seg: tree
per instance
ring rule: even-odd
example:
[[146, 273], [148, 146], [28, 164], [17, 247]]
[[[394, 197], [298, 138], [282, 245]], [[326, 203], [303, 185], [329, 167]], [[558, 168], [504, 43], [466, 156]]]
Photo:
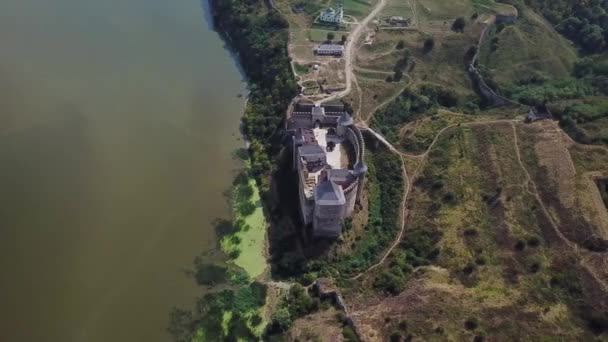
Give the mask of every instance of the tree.
[[348, 38], [347, 39], [347, 35], [342, 35], [341, 38], [341, 44], [344, 45], [345, 45], [346, 42]]
[[176, 342], [190, 342], [193, 337], [193, 320], [192, 311], [178, 308], [174, 308], [170, 313], [170, 320], [168, 330], [173, 337]]
[[604, 33], [602, 29], [597, 25], [587, 25], [581, 30], [579, 35], [581, 44], [585, 49], [591, 52], [599, 52], [603, 51], [606, 45], [604, 38]]
[[454, 21], [452, 26], [452, 30], [456, 32], [463, 32], [466, 25], [466, 22], [464, 18], [463, 17], [459, 17]]
[[428, 37], [424, 42], [424, 46], [423, 51], [426, 53], [430, 52], [433, 48], [435, 44], [434, 38], [432, 37]]
[[403, 71], [399, 70], [396, 70], [394, 74], [393, 79], [395, 82], [399, 82], [402, 79], [403, 75]]
[[401, 40], [397, 43], [396, 48], [397, 49], [399, 50], [404, 49], [405, 45], [405, 44], [404, 40]]
[[271, 328], [273, 331], [280, 332], [288, 330], [292, 323], [291, 315], [287, 308], [280, 308], [272, 315], [271, 322]]
[[335, 37], [335, 34], [332, 32], [328, 32], [327, 35], [327, 40], [331, 42]]
[[212, 285], [222, 283], [226, 281], [226, 267], [214, 264], [197, 264], [197, 261], [195, 259], [195, 268], [196, 266], [195, 279], [199, 285]]

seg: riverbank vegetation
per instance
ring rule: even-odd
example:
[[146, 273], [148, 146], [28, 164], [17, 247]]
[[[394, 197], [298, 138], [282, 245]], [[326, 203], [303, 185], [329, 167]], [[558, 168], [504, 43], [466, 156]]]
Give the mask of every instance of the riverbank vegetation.
[[268, 10], [262, 0], [210, 0], [215, 27], [225, 38], [236, 53], [248, 79], [250, 93], [243, 121], [244, 131], [251, 143], [249, 149], [251, 160], [251, 172], [258, 184], [262, 197], [266, 195], [270, 187], [270, 174], [273, 167], [272, 159], [278, 151], [280, 135], [279, 131], [287, 108], [292, 99], [297, 93], [297, 86], [292, 74], [287, 50], [288, 34], [286, 21], [274, 11]]
[[230, 257], [235, 264], [245, 270], [250, 278], [254, 279], [262, 274], [266, 268], [265, 247], [265, 238], [267, 223], [265, 219], [264, 210], [261, 201], [257, 184], [254, 180], [249, 178], [248, 173], [249, 168], [245, 168], [235, 179], [233, 183], [233, 188], [231, 196], [231, 202], [233, 210], [233, 220], [228, 224], [230, 225], [218, 230], [222, 250]]
[[266, 301], [266, 285], [249, 280], [262, 274], [266, 266], [264, 254], [265, 220], [260, 197], [266, 196], [269, 189], [269, 178], [273, 167], [272, 160], [277, 151], [279, 132], [284, 115], [291, 100], [298, 90], [290, 69], [287, 51], [287, 23], [277, 14], [267, 9], [263, 1], [231, 0], [211, 0], [211, 9], [215, 27], [229, 43], [238, 56], [249, 83], [249, 97], [243, 119], [243, 130], [249, 141], [249, 161], [246, 171], [236, 178], [231, 196], [234, 212], [233, 221], [221, 220], [215, 224], [222, 248], [233, 262], [227, 266], [206, 263], [201, 257], [196, 260], [194, 275], [199, 285], [212, 286], [207, 294], [197, 300], [194, 310], [176, 309], [172, 311], [169, 330], [176, 341], [254, 340], [259, 338], [265, 325], [260, 310]]
[[263, 327], [260, 311], [266, 300], [267, 286], [256, 281], [246, 286], [235, 289], [227, 289], [207, 294], [197, 300], [194, 310], [174, 309], [170, 316], [169, 331], [176, 342], [200, 342], [207, 341], [240, 340], [249, 341], [257, 339]]

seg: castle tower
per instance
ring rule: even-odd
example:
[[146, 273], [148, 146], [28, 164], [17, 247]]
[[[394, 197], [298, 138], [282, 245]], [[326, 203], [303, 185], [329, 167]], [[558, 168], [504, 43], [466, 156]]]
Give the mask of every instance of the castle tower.
[[345, 111], [340, 117], [338, 120], [337, 130], [337, 134], [342, 137], [346, 134], [346, 131], [347, 127], [353, 125], [354, 122], [351, 116]]
[[343, 4], [340, 4], [339, 3], [337, 12], [336, 17], [338, 23], [342, 23], [343, 19], [344, 12], [344, 8]]
[[357, 195], [356, 202], [360, 204], [363, 191], [364, 183], [365, 176], [368, 170], [368, 169], [367, 165], [362, 161], [364, 160], [359, 160], [354, 166], [354, 175], [359, 178], [359, 183], [357, 187]]

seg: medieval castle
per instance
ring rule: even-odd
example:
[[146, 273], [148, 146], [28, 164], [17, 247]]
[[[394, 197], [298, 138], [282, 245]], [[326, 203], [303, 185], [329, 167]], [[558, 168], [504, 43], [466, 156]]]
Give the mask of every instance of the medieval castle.
[[354, 212], [355, 204], [361, 201], [364, 179], [368, 167], [364, 163], [365, 146], [361, 131], [354, 125], [352, 117], [344, 110], [344, 105], [328, 105], [322, 106], [311, 104], [297, 103], [287, 123], [287, 130], [292, 132], [293, 154], [293, 166], [299, 177], [299, 195], [301, 216], [305, 225], [312, 224], [313, 236], [335, 238], [341, 234], [343, 221]]

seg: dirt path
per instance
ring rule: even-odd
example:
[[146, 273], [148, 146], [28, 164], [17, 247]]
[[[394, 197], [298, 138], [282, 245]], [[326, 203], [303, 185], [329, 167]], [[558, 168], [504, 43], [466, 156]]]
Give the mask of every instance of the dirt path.
[[[560, 240], [572, 250], [579, 258], [579, 262], [582, 267], [587, 270], [605, 292], [608, 292], [608, 286], [595, 272], [585, 261], [585, 257], [582, 254], [577, 245], [564, 236], [560, 229], [558, 224], [557, 224], [542, 200], [539, 193], [537, 185], [531, 177], [529, 172], [526, 167], [525, 167], [521, 158], [519, 142], [516, 127], [514, 122], [511, 122], [514, 140], [514, 146], [519, 166], [526, 176], [525, 186], [529, 194], [533, 196], [550, 223]], [[530, 185], [532, 189], [529, 188]]]
[[[388, 148], [394, 153], [398, 154], [401, 160], [403, 169], [404, 181], [406, 185], [401, 206], [402, 210], [401, 227], [399, 233], [389, 248], [385, 252], [382, 258], [375, 264], [358, 274], [349, 279], [355, 280], [383, 264], [392, 252], [394, 248], [398, 246], [402, 239], [406, 228], [406, 220], [408, 212], [407, 207], [407, 201], [409, 197], [413, 183], [419, 173], [432, 149], [442, 135], [448, 130], [454, 127], [461, 126], [490, 125], [500, 123], [513, 123], [519, 121], [512, 119], [504, 119], [502, 120], [496, 120], [476, 122], [464, 123], [448, 125], [439, 131], [427, 149], [423, 154], [415, 156], [411, 156], [400, 151], [389, 142], [384, 136], [370, 128], [363, 122], [358, 124], [362, 130], [366, 130], [372, 134]], [[404, 159], [405, 156], [421, 158], [421, 161], [414, 171], [411, 177], [408, 175]]]
[[356, 50], [355, 46], [364, 30], [374, 17], [375, 18], [386, 5], [386, 0], [379, 0], [378, 2], [372, 11], [351, 33], [345, 47], [346, 52], [345, 61], [346, 89], [316, 102], [317, 105], [339, 98], [341, 98], [347, 95], [351, 92], [354, 75], [353, 72], [353, 60]]
[[401, 221], [401, 228], [398, 235], [392, 244], [386, 252], [380, 261], [366, 270], [349, 279], [356, 280], [366, 273], [383, 264], [392, 251], [400, 242], [404, 233], [407, 214], [407, 202], [412, 184], [408, 175], [404, 158], [396, 148], [381, 135], [364, 124], [362, 126], [375, 136], [394, 153], [398, 154], [401, 160], [404, 183], [405, 185], [403, 197], [401, 205], [402, 216]]

